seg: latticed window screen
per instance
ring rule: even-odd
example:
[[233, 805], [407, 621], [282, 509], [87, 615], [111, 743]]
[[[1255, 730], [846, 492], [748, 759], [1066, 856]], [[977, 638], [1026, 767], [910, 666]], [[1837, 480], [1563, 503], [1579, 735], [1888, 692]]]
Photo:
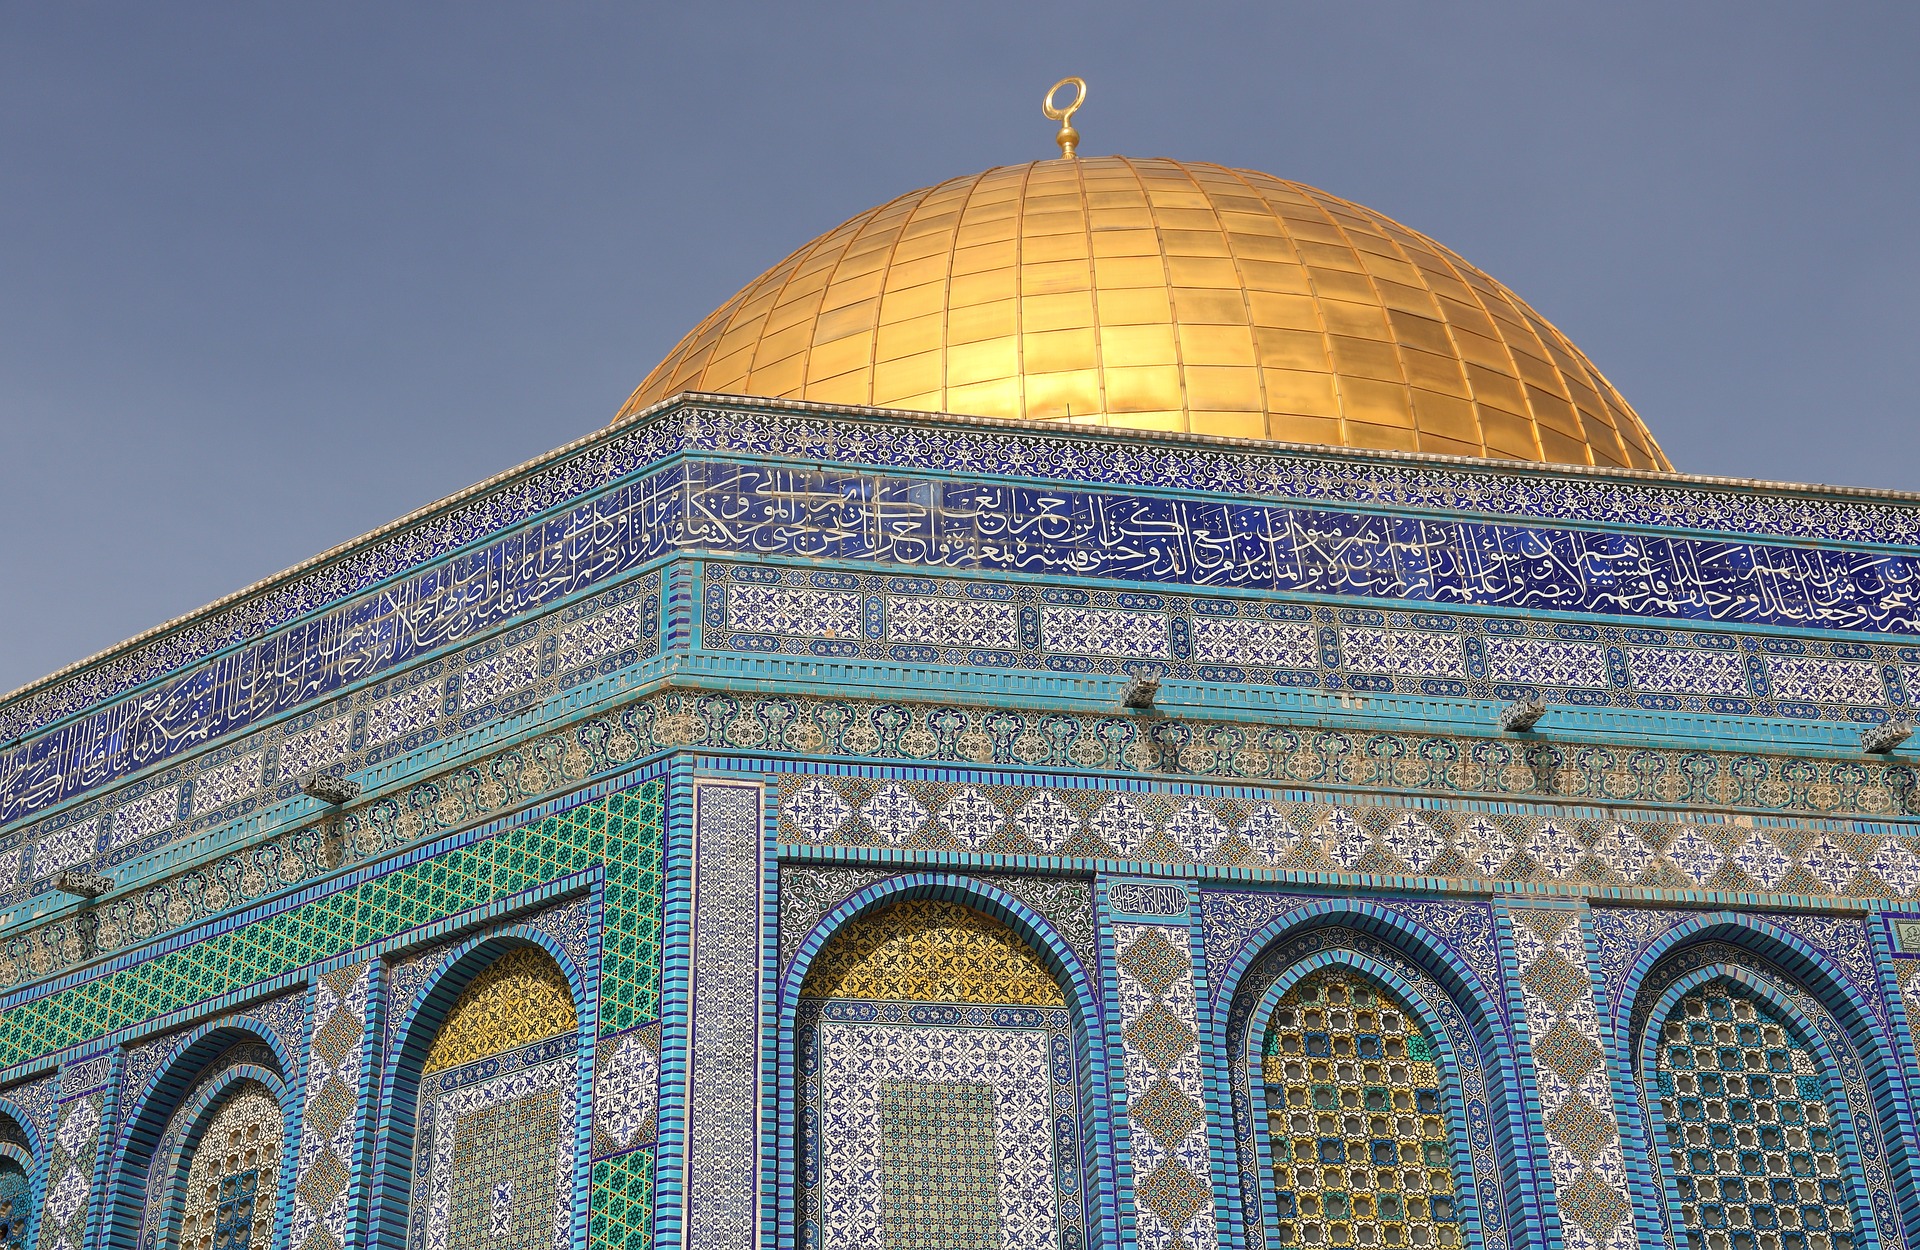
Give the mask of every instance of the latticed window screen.
[[205, 1132], [189, 1166], [185, 1209], [178, 1244], [182, 1250], [262, 1250], [270, 1240], [276, 1178], [281, 1150], [282, 1118], [278, 1103], [264, 1086], [250, 1080], [238, 1083]]
[[0, 1250], [22, 1250], [25, 1244], [25, 1231], [29, 1211], [28, 1178], [18, 1163], [11, 1159], [0, 1159]]
[[1431, 1042], [1401, 1003], [1374, 982], [1343, 968], [1311, 973], [1284, 995], [1270, 1020], [1260, 1069], [1267, 1099], [1277, 1221], [1274, 1238], [1282, 1245], [1381, 1246], [1454, 1246], [1459, 1244], [1449, 1120]]
[[1665, 1024], [1660, 1039], [1656, 1073], [1673, 1186], [1679, 1198], [1682, 1242], [1689, 1250], [1853, 1250], [1855, 1241], [1851, 1184], [1830, 1106], [1828, 1084], [1799, 1026], [1763, 1000], [1725, 979], [1712, 981], [1684, 997]]

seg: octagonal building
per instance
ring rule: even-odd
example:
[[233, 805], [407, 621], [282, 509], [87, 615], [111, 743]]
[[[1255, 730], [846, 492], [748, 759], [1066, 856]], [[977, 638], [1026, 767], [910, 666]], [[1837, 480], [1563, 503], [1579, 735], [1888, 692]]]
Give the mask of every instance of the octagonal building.
[[1522, 298], [1442, 245], [1367, 208], [1265, 173], [1169, 160], [1070, 157], [990, 170], [899, 196], [800, 246], [687, 332], [603, 429], [0, 699], [0, 1250], [750, 1250], [1902, 1250], [1920, 1237], [1908, 992], [1920, 994], [1920, 790], [1905, 733], [1920, 691], [1920, 498], [1683, 475], [1601, 370]]

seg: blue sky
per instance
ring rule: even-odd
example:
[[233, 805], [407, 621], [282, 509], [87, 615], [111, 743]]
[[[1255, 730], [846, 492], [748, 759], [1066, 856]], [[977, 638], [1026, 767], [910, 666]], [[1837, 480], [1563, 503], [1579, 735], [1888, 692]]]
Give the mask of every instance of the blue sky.
[[1217, 161], [1309, 181], [1436, 236], [1515, 289], [1571, 336], [1622, 389], [1684, 471], [1920, 490], [1913, 391], [1920, 263], [1913, 207], [1920, 199], [1920, 6], [1755, 3], [696, 5], [113, 4], [73, 2], [0, 7], [0, 691], [27, 682], [604, 424], [637, 381], [707, 310], [808, 237], [902, 191], [965, 172], [1054, 154], [1038, 97], [1068, 72], [1090, 79], [1082, 150]]

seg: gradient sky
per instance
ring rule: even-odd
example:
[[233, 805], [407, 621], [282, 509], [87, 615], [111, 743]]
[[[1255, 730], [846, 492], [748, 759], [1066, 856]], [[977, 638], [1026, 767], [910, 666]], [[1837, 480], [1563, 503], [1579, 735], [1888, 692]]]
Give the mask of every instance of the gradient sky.
[[1516, 290], [1583, 347], [1636, 406], [1682, 471], [1920, 490], [1913, 384], [1919, 283], [1920, 6], [1905, 4], [1032, 4], [112, 4], [71, 1], [0, 6], [0, 691], [25, 683], [597, 428], [685, 330], [754, 275], [818, 232], [905, 190], [986, 167], [1054, 155], [1039, 96], [1065, 73], [1089, 79], [1083, 151], [1219, 161], [1301, 180], [1373, 207], [1441, 240]]

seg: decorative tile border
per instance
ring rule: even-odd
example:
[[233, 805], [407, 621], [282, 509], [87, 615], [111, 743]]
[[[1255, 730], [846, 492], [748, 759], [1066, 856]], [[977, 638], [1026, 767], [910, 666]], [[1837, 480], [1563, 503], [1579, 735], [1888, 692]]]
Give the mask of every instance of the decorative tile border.
[[1910, 503], [1834, 493], [1800, 494], [1766, 484], [1743, 487], [1539, 468], [1431, 463], [1325, 449], [1264, 448], [1188, 439], [999, 427], [983, 423], [792, 405], [695, 401], [670, 406], [636, 423], [583, 441], [340, 551], [49, 681], [23, 691], [0, 709], [0, 737], [11, 739], [350, 596], [386, 579], [557, 509], [679, 452], [701, 451], [945, 472], [982, 477], [1019, 477], [1157, 489], [1200, 490], [1239, 496], [1617, 526], [1653, 526], [1815, 540], [1913, 546], [1920, 543], [1920, 512]]
[[760, 969], [750, 954], [759, 949], [762, 884], [763, 799], [760, 785], [704, 780], [694, 784], [691, 1025], [688, 1085], [685, 1243], [687, 1250], [733, 1250], [754, 1243], [757, 1216]]
[[1582, 706], [1873, 723], [1910, 704], [1909, 690], [1920, 680], [1920, 648], [1732, 633], [1618, 626], [1444, 612], [1413, 612], [1041, 585], [1020, 581], [902, 576], [835, 569], [706, 562], [701, 644], [707, 650], [1063, 673], [1148, 673], [1179, 680], [1488, 700], [1531, 698]]
[[[87, 912], [17, 931], [0, 944], [0, 986], [22, 983], [312, 879], [339, 866], [486, 820], [669, 749], [776, 750], [818, 756], [1108, 772], [1134, 787], [1180, 775], [1275, 787], [1379, 788], [1408, 792], [1397, 833], [1364, 812], [1304, 828], [1272, 826], [1280, 857], [1316, 871], [1416, 873], [1476, 880], [1626, 885], [1657, 889], [1757, 890], [1776, 895], [1894, 898], [1920, 890], [1920, 844], [1903, 826], [1818, 818], [1827, 815], [1920, 814], [1920, 788], [1910, 765], [1589, 746], [1096, 715], [1043, 715], [951, 704], [906, 704], [670, 690], [543, 735], [348, 810], [335, 828], [305, 827], [109, 900]], [[1258, 849], [1265, 830], [1214, 816], [1246, 849], [1196, 841], [1204, 831], [1112, 831], [1082, 842], [1156, 862], [1264, 866], [1277, 862]], [[1054, 853], [1024, 835], [1013, 809], [990, 803], [974, 823], [918, 799], [923, 816], [903, 805], [893, 820], [912, 823], [907, 845], [982, 850], [995, 836], [1022, 853]], [[1479, 811], [1456, 818], [1477, 826], [1470, 835], [1454, 828], [1447, 809], [1409, 800], [1420, 795], [1525, 804], [1602, 806], [1572, 813]], [[1803, 813], [1811, 819], [1701, 813], [1685, 820], [1653, 812], [1606, 810], [1647, 803], [1703, 805]], [[835, 845], [894, 845], [862, 815], [831, 836]], [[801, 808], [788, 807], [786, 840], [812, 844], [817, 836], [792, 823]]]
[[1554, 1185], [1563, 1241], [1568, 1250], [1635, 1250], [1639, 1242], [1628, 1195], [1629, 1181], [1596, 1006], [1581, 911], [1567, 908], [1509, 908], [1519, 987], [1524, 1006], [1539, 1104], [1538, 1117], [1546, 1135], [1548, 1165]]
[[[516, 715], [559, 693], [658, 654], [659, 574], [651, 573], [599, 596], [534, 619], [468, 648], [371, 685], [0, 837], [0, 906], [16, 901], [58, 871], [82, 867], [103, 872], [251, 814], [263, 806], [298, 796], [301, 779], [319, 770], [352, 773], [499, 718]], [[70, 772], [79, 790], [106, 784], [114, 769], [91, 759], [92, 734], [122, 732], [87, 720], [17, 748], [36, 756], [35, 768], [9, 773], [0, 765], [0, 796], [8, 786], [32, 792], [34, 808], [64, 796], [36, 779]], [[169, 740], [167, 754], [205, 740], [211, 719], [198, 721], [193, 735]]]
[[[1267, 870], [1286, 873], [1353, 873], [1388, 878], [1803, 893], [1828, 896], [1892, 897], [1920, 891], [1920, 835], [1869, 835], [1703, 815], [1611, 817], [1597, 812], [1495, 811], [1375, 797], [1355, 800], [1259, 790], [1218, 797], [1118, 783], [1046, 786], [1015, 776], [977, 782], [788, 772], [779, 776], [779, 837], [784, 844], [871, 847]], [[1862, 938], [1860, 959], [1871, 969]]]
[[[22, 698], [6, 709], [13, 737], [27, 739], [56, 720], [154, 681], [135, 698], [113, 703], [0, 754], [0, 821], [11, 821], [246, 727], [551, 603], [593, 590], [679, 548], [881, 562], [930, 571], [961, 568], [1263, 591], [1674, 620], [1897, 634], [1920, 633], [1920, 614], [1905, 591], [1920, 569], [1909, 555], [1518, 525], [1466, 519], [1453, 507], [1415, 518], [1324, 507], [937, 480], [856, 468], [792, 467], [685, 458], [648, 472], [606, 444], [576, 463], [600, 493], [586, 501], [562, 488], [545, 506], [565, 509], [534, 525], [510, 487], [490, 511], [524, 527], [462, 550], [415, 542], [398, 568], [387, 562], [378, 591], [348, 573], [349, 556], [308, 590], [326, 595], [266, 616], [232, 607], [233, 627], [215, 634], [206, 620], [149, 643], [146, 666], [130, 651]], [[1482, 649], [1490, 672], [1506, 665], [1559, 674], [1554, 686], [1589, 684], [1601, 675], [1600, 654], [1558, 642], [1548, 651], [1495, 638]], [[462, 674], [469, 686], [448, 705], [478, 715], [496, 692], [523, 680], [538, 657], [507, 649]], [[1785, 663], [1766, 666], [1774, 697], [1791, 704], [1831, 685], [1841, 668]], [[1727, 664], [1655, 660], [1637, 683], [1733, 688]], [[1073, 627], [1111, 633], [1107, 648], [1130, 653], [1158, 645], [1113, 617], [1081, 617]], [[1395, 642], [1372, 663], [1415, 668], [1428, 661]], [[1876, 674], [1866, 669], [1846, 674], [1843, 689], [1871, 694]], [[1241, 638], [1257, 652], [1290, 646], [1282, 635]], [[1213, 489], [1208, 473], [1173, 485], [1191, 494]], [[324, 753], [337, 749], [325, 735], [304, 745]], [[948, 465], [912, 465], [922, 475]]]

